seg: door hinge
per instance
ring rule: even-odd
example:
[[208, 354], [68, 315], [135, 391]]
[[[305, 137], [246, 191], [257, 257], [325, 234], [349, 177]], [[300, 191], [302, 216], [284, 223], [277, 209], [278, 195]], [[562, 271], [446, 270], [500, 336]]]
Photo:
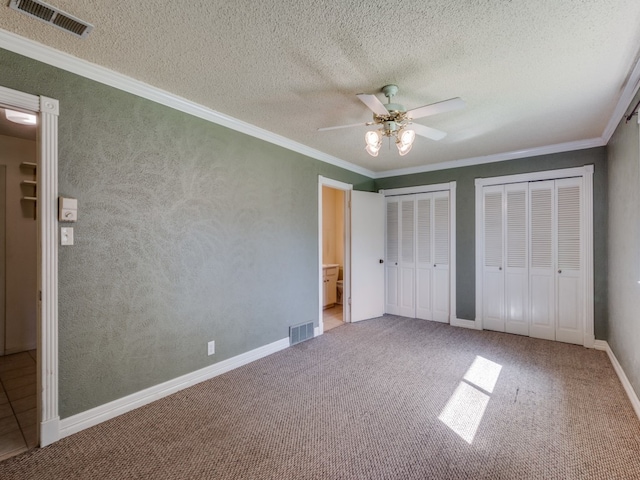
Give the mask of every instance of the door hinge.
[[348, 299], [348, 304], [351, 305], [351, 298]]
[[42, 301], [42, 292], [40, 289], [39, 294], [39, 301]]

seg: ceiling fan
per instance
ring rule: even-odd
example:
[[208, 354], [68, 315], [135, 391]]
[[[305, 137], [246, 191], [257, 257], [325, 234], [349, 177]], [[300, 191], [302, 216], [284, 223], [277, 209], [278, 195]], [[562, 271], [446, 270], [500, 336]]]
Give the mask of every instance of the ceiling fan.
[[[377, 156], [382, 143], [382, 137], [395, 137], [400, 155], [405, 155], [411, 150], [416, 134], [434, 140], [439, 140], [445, 137], [447, 133], [436, 129], [411, 122], [415, 119], [463, 108], [465, 107], [465, 102], [458, 97], [416, 108], [407, 111], [403, 105], [392, 102], [392, 98], [398, 91], [398, 87], [392, 84], [384, 86], [381, 90], [388, 99], [388, 104], [383, 104], [375, 95], [361, 93], [356, 95], [373, 113], [373, 122], [353, 124], [322, 128], [317, 131], [322, 131], [366, 125], [380, 125], [380, 129], [369, 131], [365, 134], [366, 150], [371, 156]], [[410, 124], [412, 128], [407, 128]]]

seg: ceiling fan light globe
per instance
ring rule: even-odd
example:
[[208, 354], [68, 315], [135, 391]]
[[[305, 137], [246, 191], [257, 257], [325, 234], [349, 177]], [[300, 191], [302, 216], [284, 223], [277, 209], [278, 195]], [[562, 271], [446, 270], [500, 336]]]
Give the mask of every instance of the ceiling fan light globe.
[[379, 131], [375, 130], [366, 132], [365, 136], [365, 140], [367, 147], [371, 147], [371, 148], [376, 150], [376, 154], [380, 147], [381, 143], [381, 135]]
[[369, 145], [368, 144], [365, 148], [366, 152], [373, 157], [377, 157], [380, 149], [380, 147], [372, 147]]
[[398, 139], [399, 143], [403, 145], [404, 146], [411, 146], [413, 143], [415, 139], [415, 131], [410, 129], [406, 130], [401, 130]]
[[412, 144], [404, 145], [399, 142], [396, 143], [400, 156], [403, 156], [407, 154], [412, 148]]

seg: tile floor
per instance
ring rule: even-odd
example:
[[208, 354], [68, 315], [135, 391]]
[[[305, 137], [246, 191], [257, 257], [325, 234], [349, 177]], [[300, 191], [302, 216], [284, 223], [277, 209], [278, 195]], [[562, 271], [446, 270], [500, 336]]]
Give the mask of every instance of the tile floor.
[[36, 350], [9, 355], [0, 356], [0, 461], [28, 450], [37, 446], [36, 381]]
[[323, 323], [325, 332], [331, 329], [344, 324], [343, 319], [343, 305], [336, 304], [332, 307], [328, 308], [323, 311]]

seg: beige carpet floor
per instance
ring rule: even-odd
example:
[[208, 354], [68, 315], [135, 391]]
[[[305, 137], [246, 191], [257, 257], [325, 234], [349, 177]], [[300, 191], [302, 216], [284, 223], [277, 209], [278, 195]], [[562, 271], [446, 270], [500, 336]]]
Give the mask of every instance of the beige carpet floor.
[[605, 353], [571, 345], [497, 333], [475, 331], [424, 321], [387, 316], [336, 328], [318, 338], [300, 344], [66, 438], [46, 448], [36, 450], [0, 463], [0, 479], [452, 479], [640, 479], [640, 424]]

